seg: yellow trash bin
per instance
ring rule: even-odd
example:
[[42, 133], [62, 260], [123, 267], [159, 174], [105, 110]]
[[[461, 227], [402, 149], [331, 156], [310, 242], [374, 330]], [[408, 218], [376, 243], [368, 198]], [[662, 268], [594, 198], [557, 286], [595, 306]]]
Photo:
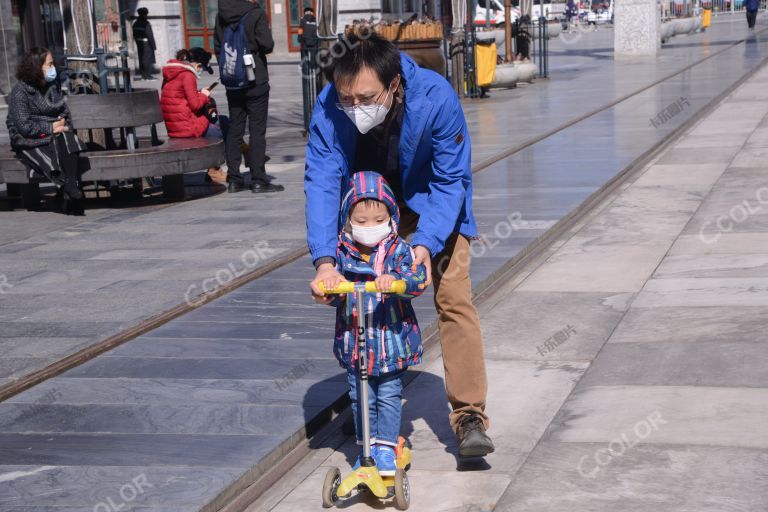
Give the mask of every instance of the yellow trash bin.
[[476, 59], [477, 85], [481, 87], [489, 86], [493, 82], [497, 60], [497, 47], [495, 42], [488, 44], [478, 42], [476, 45]]
[[703, 9], [702, 20], [702, 28], [707, 28], [709, 27], [711, 23], [712, 11], [710, 8], [705, 8]]

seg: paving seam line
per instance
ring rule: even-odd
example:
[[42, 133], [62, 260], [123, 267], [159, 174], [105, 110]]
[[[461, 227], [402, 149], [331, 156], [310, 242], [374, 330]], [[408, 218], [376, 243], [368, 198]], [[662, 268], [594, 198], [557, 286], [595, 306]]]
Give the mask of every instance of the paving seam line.
[[[692, 116], [668, 134], [662, 142], [644, 152], [580, 204], [570, 213], [525, 247], [519, 254], [512, 258], [499, 269], [474, 287], [473, 300], [479, 308], [492, 296], [496, 289], [494, 285], [513, 279], [529, 267], [536, 268], [546, 260], [551, 246], [564, 237], [585, 218], [605, 204], [612, 202], [620, 192], [619, 188], [634, 177], [639, 177], [651, 162], [655, 160], [696, 124], [716, 109], [739, 87], [768, 63], [768, 56], [728, 87]], [[229, 499], [224, 498], [243, 485], [242, 477], [205, 507], [200, 512], [242, 512], [301, 460], [312, 452], [307, 439], [302, 439], [292, 449], [284, 442], [268, 456], [270, 464], [264, 465], [270, 469], [247, 487]], [[440, 355], [436, 321], [423, 330], [425, 358]], [[322, 439], [333, 434], [340, 423], [335, 414], [330, 421], [316, 433], [316, 439]], [[332, 407], [337, 412], [339, 406], [344, 406], [348, 414], [348, 397], [344, 395], [326, 410], [326, 415]], [[284, 458], [275, 463], [272, 455], [277, 452], [285, 453]], [[541, 437], [528, 454], [540, 443]], [[519, 467], [525, 465], [526, 457]], [[306, 433], [306, 428], [299, 431]]]
[[[277, 258], [269, 265], [255, 270], [240, 277], [208, 294], [195, 298], [196, 305], [192, 306], [186, 303], [180, 304], [171, 309], [153, 316], [133, 326], [51, 364], [42, 369], [23, 376], [8, 384], [0, 386], [0, 403], [44, 381], [57, 376], [100, 355], [158, 327], [244, 285], [296, 260], [309, 253], [307, 248], [299, 248]], [[604, 106], [582, 115], [548, 131], [505, 150], [472, 166], [472, 174], [477, 173], [529, 146], [570, 127], [577, 123], [606, 110], [644, 91], [678, 75], [744, 42], [742, 39], [661, 79], [611, 102]], [[436, 332], [436, 326], [430, 325], [424, 331], [425, 337], [433, 336]], [[519, 256], [529, 253], [530, 246], [527, 246]], [[757, 33], [766, 32], [767, 28]], [[560, 221], [566, 220], [570, 215]]]

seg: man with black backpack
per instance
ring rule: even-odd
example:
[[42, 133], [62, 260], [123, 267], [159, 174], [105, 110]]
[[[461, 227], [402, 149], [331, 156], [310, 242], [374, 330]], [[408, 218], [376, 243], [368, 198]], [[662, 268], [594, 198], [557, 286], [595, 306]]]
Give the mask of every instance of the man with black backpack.
[[239, 171], [242, 158], [241, 148], [247, 120], [249, 127], [250, 138], [247, 159], [252, 179], [250, 188], [253, 193], [284, 191], [284, 186], [271, 183], [265, 171], [266, 128], [268, 116], [269, 84], [266, 55], [273, 51], [274, 43], [266, 14], [256, 1], [242, 0], [219, 0], [215, 30], [214, 47], [218, 60], [222, 84], [226, 89], [230, 120], [229, 129], [225, 142], [226, 157], [228, 170], [229, 193], [246, 190], [244, 179]]

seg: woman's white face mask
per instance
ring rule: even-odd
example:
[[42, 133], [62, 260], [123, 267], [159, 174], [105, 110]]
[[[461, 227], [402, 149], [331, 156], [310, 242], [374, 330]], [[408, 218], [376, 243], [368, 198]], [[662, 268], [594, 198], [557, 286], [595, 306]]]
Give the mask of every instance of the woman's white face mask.
[[390, 234], [391, 230], [390, 223], [390, 219], [380, 224], [368, 227], [350, 223], [352, 232], [352, 239], [356, 242], [371, 248], [375, 247]]
[[390, 109], [386, 104], [391, 93], [388, 89], [384, 104], [362, 105], [347, 107], [343, 109], [346, 114], [355, 125], [361, 134], [365, 134], [372, 129], [384, 122]]

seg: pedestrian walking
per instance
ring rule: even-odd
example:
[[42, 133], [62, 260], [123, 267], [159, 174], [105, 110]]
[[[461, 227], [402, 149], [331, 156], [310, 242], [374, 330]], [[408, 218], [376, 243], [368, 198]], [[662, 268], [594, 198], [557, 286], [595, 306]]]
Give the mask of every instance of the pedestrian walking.
[[746, 16], [748, 24], [748, 29], [754, 29], [755, 24], [758, 10], [760, 6], [760, 0], [745, 0], [744, 4], [746, 9]]
[[266, 133], [270, 89], [266, 55], [273, 51], [274, 44], [266, 13], [256, 1], [242, 0], [220, 0], [215, 29], [214, 48], [217, 55], [222, 83], [226, 88], [230, 120], [229, 129], [225, 139], [226, 158], [228, 169], [227, 179], [229, 193], [238, 192], [246, 189], [244, 179], [240, 172], [242, 157], [241, 149], [247, 122], [249, 129], [249, 145], [246, 159], [252, 179], [250, 189], [252, 193], [275, 192], [284, 190], [284, 186], [271, 183], [265, 169]]
[[151, 24], [148, 19], [149, 10], [143, 7], [137, 10], [138, 18], [134, 23], [132, 27], [134, 40], [136, 41], [140, 72], [141, 78], [145, 80], [156, 80], [152, 73], [154, 67], [156, 46]]
[[390, 184], [400, 211], [399, 235], [406, 237], [412, 234], [413, 265], [425, 265], [429, 284], [433, 282], [445, 373], [447, 395], [452, 409], [448, 420], [456, 436], [459, 456], [484, 456], [495, 449], [486, 431], [490, 423], [485, 412], [487, 381], [482, 339], [478, 314], [473, 302], [470, 278], [470, 239], [479, 236], [472, 209], [471, 142], [461, 104], [449, 82], [435, 72], [421, 68], [408, 56], [400, 52], [391, 42], [374, 33], [364, 38], [352, 34], [331, 48], [330, 55], [335, 56], [327, 70], [327, 78], [331, 84], [320, 94], [312, 119], [306, 155], [305, 188], [308, 244], [317, 273], [311, 284], [313, 298], [319, 302], [331, 302], [317, 284], [331, 278], [339, 278], [337, 255], [338, 229], [340, 221], [340, 199], [349, 191], [349, 176], [360, 170], [376, 171]]
[[567, 5], [566, 9], [566, 13], [568, 29], [570, 30], [571, 22], [573, 17], [574, 17], [576, 9], [575, 0], [568, 0], [566, 4]]

